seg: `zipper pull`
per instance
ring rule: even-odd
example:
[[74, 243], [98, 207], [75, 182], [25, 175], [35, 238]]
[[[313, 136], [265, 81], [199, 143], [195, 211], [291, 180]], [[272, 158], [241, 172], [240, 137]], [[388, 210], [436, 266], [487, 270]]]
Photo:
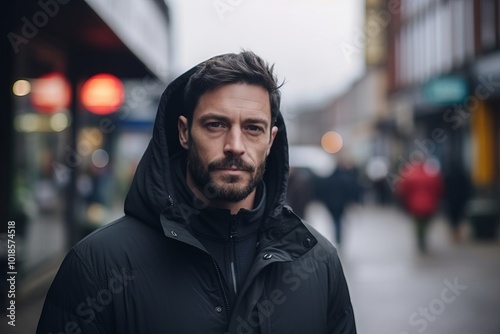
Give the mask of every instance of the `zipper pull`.
[[237, 295], [238, 291], [237, 287], [238, 287], [236, 274], [235, 263], [236, 259], [235, 250], [235, 240], [234, 240], [238, 232], [237, 229], [237, 219], [236, 215], [232, 215], [231, 227], [230, 236], [230, 266], [233, 286], [233, 290], [235, 295]]
[[232, 239], [238, 234], [237, 227], [237, 222], [236, 215], [232, 215], [231, 228], [230, 234], [230, 238]]

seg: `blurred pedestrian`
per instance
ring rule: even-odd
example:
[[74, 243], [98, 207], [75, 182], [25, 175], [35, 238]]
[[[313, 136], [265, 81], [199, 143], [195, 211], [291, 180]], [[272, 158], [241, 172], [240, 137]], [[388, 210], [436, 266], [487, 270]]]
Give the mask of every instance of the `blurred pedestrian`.
[[280, 111], [280, 90], [272, 67], [254, 53], [246, 51], [238, 54], [227, 54], [209, 59], [175, 79], [162, 95], [150, 143], [140, 162], [125, 202], [125, 216], [95, 231], [73, 247], [66, 257], [47, 295], [37, 333], [243, 333], [323, 333], [356, 334], [356, 329], [348, 289], [336, 249], [319, 233], [301, 221], [285, 203], [288, 174], [288, 147], [284, 121]]
[[460, 163], [452, 165], [444, 175], [444, 182], [445, 186], [444, 195], [444, 208], [450, 227], [453, 242], [459, 242], [462, 238], [460, 226], [461, 220], [464, 215], [466, 205], [472, 193], [472, 186], [470, 178], [465, 169]]
[[326, 207], [332, 217], [335, 231], [335, 240], [337, 245], [341, 245], [342, 241], [343, 224], [344, 212], [349, 204], [360, 201], [360, 188], [358, 182], [358, 173], [356, 168], [351, 164], [344, 160], [339, 162], [339, 163], [333, 172], [327, 177], [319, 179], [316, 187], [317, 189], [317, 197]]
[[375, 199], [377, 203], [381, 205], [385, 205], [389, 203], [391, 194], [390, 189], [388, 185], [387, 178], [389, 170], [389, 164], [388, 159], [382, 156], [372, 156], [366, 166], [365, 172], [369, 182], [375, 195]]
[[426, 233], [430, 220], [437, 210], [440, 202], [443, 191], [443, 180], [439, 168], [439, 164], [433, 159], [421, 159], [409, 163], [401, 169], [398, 181], [396, 184], [396, 194], [399, 197], [408, 213], [414, 218], [415, 222], [418, 250], [424, 253], [427, 251], [426, 238]]
[[314, 176], [313, 172], [306, 168], [296, 167], [290, 167], [290, 174], [287, 191], [287, 203], [291, 206], [293, 210], [299, 217], [304, 218], [306, 209], [314, 197]]

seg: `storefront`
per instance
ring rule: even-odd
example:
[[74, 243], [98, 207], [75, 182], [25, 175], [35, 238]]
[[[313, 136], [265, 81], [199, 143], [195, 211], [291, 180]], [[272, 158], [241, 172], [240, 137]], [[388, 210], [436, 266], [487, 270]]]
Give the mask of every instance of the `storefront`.
[[482, 188], [487, 189], [498, 196], [500, 188], [500, 64], [500, 52], [496, 52], [479, 58], [475, 63], [473, 69], [473, 81], [474, 93], [477, 115], [474, 119], [473, 130], [475, 140], [476, 162], [477, 167], [474, 176], [476, 183]]
[[476, 190], [476, 199], [471, 203], [470, 210], [473, 215], [472, 220], [475, 235], [479, 238], [497, 240], [499, 231], [500, 217], [499, 203], [500, 199], [500, 65], [500, 52], [494, 52], [478, 58], [474, 64], [472, 72], [473, 95], [470, 102], [474, 109], [471, 121], [471, 125], [473, 161], [473, 179]]
[[[2, 97], [6, 110], [2, 116], [2, 138], [10, 149], [1, 151], [5, 162], [1, 183], [7, 191], [6, 208], [2, 208], [2, 220], [16, 220], [20, 253], [21, 272], [27, 273], [77, 241], [87, 232], [91, 223], [99, 224], [108, 219], [116, 217], [116, 209], [127, 175], [121, 169], [132, 169], [142, 146], [133, 151], [124, 149], [123, 141], [139, 142], [136, 137], [146, 138], [156, 110], [157, 99], [169, 76], [169, 11], [163, 1], [147, 0], [108, 1], [104, 0], [71, 1], [67, 0], [9, 2], [5, 47], [10, 62], [2, 64], [7, 74], [2, 80], [9, 93]], [[103, 88], [95, 90], [98, 94], [84, 96], [85, 85], [97, 74], [109, 74], [122, 89], [112, 89], [110, 95], [103, 96]], [[108, 109], [94, 109], [85, 100], [104, 104]], [[133, 118], [139, 109], [145, 113]], [[111, 87], [108, 80], [104, 86]]]

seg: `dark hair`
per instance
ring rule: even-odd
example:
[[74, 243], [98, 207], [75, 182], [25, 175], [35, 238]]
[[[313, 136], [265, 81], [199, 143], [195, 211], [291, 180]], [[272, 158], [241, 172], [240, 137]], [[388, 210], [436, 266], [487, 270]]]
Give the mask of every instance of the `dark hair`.
[[279, 112], [281, 96], [279, 89], [282, 85], [277, 83], [277, 78], [273, 73], [274, 65], [270, 65], [254, 53], [250, 51], [243, 51], [238, 54], [232, 53], [214, 57], [199, 65], [198, 69], [190, 78], [184, 90], [184, 115], [188, 120], [189, 127], [191, 125], [193, 114], [200, 98], [203, 94], [227, 84], [240, 83], [252, 84], [261, 86], [268, 91], [270, 100], [271, 112], [271, 125], [273, 125]]

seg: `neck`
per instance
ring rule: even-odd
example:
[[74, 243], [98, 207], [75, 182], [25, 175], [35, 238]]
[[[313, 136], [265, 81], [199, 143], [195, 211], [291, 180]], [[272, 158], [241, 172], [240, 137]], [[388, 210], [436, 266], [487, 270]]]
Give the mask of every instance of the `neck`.
[[204, 194], [204, 192], [199, 189], [193, 181], [189, 172], [187, 172], [187, 184], [188, 186], [195, 196], [208, 206], [216, 208], [225, 209], [230, 210], [231, 214], [236, 214], [242, 209], [251, 210], [254, 206], [256, 191], [255, 189], [244, 199], [238, 202], [232, 202], [224, 201], [220, 199], [216, 198], [210, 198]]

